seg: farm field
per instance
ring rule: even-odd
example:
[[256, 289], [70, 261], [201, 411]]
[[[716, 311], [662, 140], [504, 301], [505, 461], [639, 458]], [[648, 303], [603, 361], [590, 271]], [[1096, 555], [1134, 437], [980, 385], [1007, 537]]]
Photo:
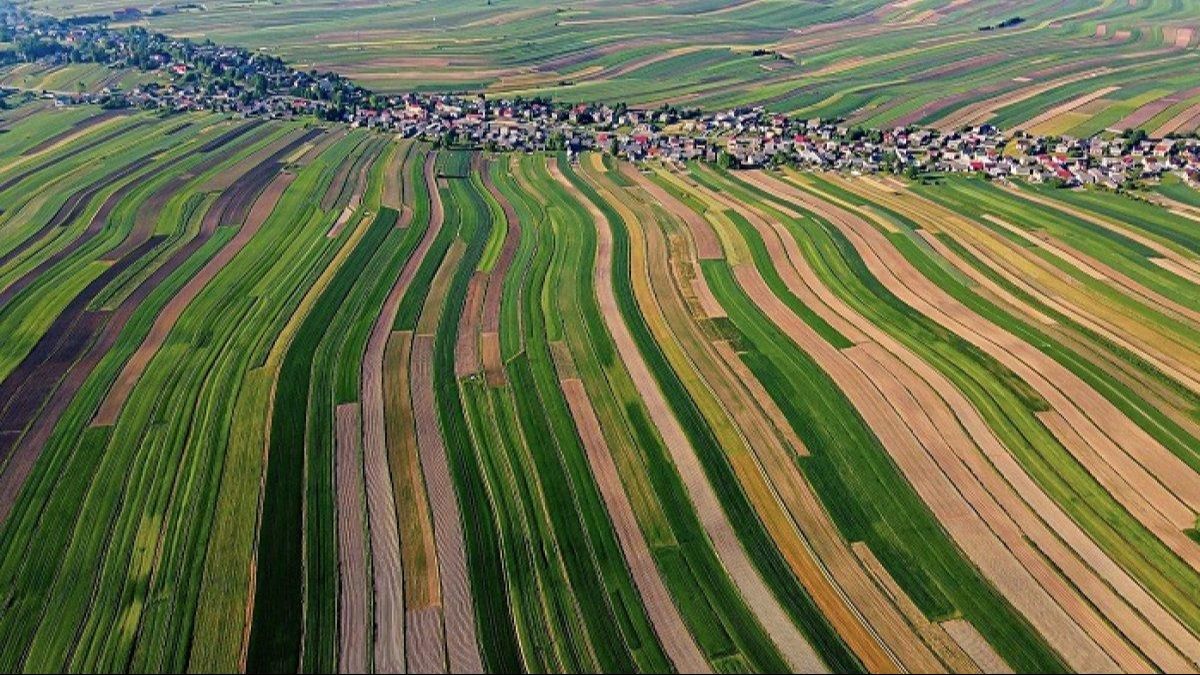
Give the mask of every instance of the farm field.
[[53, 66], [39, 64], [20, 64], [0, 71], [0, 86], [38, 92], [43, 91], [70, 95], [79, 92], [97, 91], [107, 88], [119, 88], [126, 89], [162, 79], [151, 74], [127, 69], [115, 69], [99, 64], [90, 63]]
[[[30, 7], [62, 16], [139, 8], [145, 14], [124, 21], [178, 35], [264, 49], [300, 66], [334, 70], [380, 92], [437, 91], [485, 91], [489, 96], [545, 95], [568, 102], [607, 101], [649, 107], [668, 103], [711, 110], [740, 105], [765, 105], [772, 111], [808, 118], [839, 117], [877, 129], [917, 123], [947, 129], [982, 123], [1082, 136], [1108, 129], [1142, 128], [1155, 135], [1195, 132], [1200, 124], [1200, 94], [1194, 74], [1200, 62], [1200, 5], [1195, 0], [972, 2], [953, 0], [854, 0], [836, 3], [782, 0], [673, 0], [651, 3], [586, 0], [562, 6], [527, 0], [413, 2], [289, 0], [268, 3], [227, 0], [172, 5], [144, 0], [32, 0]], [[1018, 18], [1023, 21], [1001, 28], [997, 24]]]
[[627, 163], [605, 154], [489, 153], [309, 121], [249, 120], [209, 113], [118, 112], [33, 102], [0, 113], [0, 671], [386, 672], [1144, 672], [1200, 671], [1200, 215], [1194, 190], [1172, 181], [1135, 196], [948, 176], [915, 181], [780, 169], [729, 171], [712, 164]]

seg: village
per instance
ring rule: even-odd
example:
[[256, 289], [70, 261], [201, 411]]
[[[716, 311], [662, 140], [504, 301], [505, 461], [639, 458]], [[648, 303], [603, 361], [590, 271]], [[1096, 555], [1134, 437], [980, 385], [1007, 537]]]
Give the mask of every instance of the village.
[[310, 116], [449, 145], [469, 144], [493, 151], [600, 150], [637, 162], [650, 159], [674, 162], [709, 161], [734, 169], [786, 164], [809, 169], [871, 174], [975, 173], [995, 178], [1013, 178], [1062, 186], [1096, 185], [1116, 189], [1131, 182], [1172, 173], [1193, 186], [1200, 185], [1200, 140], [1195, 137], [1152, 139], [1144, 131], [1116, 130], [1089, 138], [1043, 137], [981, 125], [948, 132], [925, 128], [866, 129], [835, 119], [796, 119], [755, 106], [713, 113], [667, 106], [652, 110], [597, 103], [568, 103], [539, 98], [493, 98], [471, 93], [413, 93], [391, 96], [376, 95], [336, 74], [296, 70], [276, 57], [240, 48], [174, 38], [136, 28], [109, 29], [104, 16], [63, 21], [4, 5], [3, 28], [18, 50], [0, 53], [0, 61], [37, 61], [55, 64], [96, 61], [114, 69], [133, 68], [154, 76], [127, 90], [107, 86], [99, 91], [33, 91], [61, 106], [87, 104], [178, 112], [207, 110], [247, 117], [288, 118]]
[[797, 120], [756, 107], [707, 114], [670, 108], [651, 110], [581, 104], [563, 108], [543, 101], [489, 101], [482, 97], [411, 95], [390, 99], [385, 109], [358, 109], [348, 119], [349, 123], [429, 139], [462, 141], [495, 150], [530, 151], [553, 149], [605, 151], [633, 161], [651, 159], [679, 162], [698, 160], [718, 163], [730, 168], [749, 168], [786, 164], [810, 169], [869, 174], [977, 173], [996, 178], [1010, 177], [1062, 186], [1099, 185], [1115, 189], [1131, 181], [1174, 173], [1191, 184], [1200, 184], [1200, 138], [1151, 139], [1139, 131], [1083, 139], [1038, 137], [1019, 132], [1010, 134], [987, 124], [947, 133], [912, 127], [884, 130], [864, 129], [836, 120]]

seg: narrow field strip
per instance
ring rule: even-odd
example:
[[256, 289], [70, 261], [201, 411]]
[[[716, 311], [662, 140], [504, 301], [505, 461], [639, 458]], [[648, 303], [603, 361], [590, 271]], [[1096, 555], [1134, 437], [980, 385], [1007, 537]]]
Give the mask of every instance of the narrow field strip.
[[[475, 630], [475, 605], [472, 595], [472, 586], [468, 579], [466, 546], [460, 518], [460, 507], [451, 476], [451, 468], [438, 419], [434, 368], [435, 336], [428, 333], [418, 333], [413, 340], [410, 383], [420, 458], [432, 514], [442, 589], [442, 600], [448, 672], [480, 672], [483, 666]], [[434, 161], [426, 160], [426, 183], [432, 200], [430, 230], [436, 235], [445, 218], [439, 189], [434, 180]], [[433, 330], [441, 313], [440, 300], [430, 305], [427, 299], [426, 312], [422, 312], [422, 324], [429, 316], [433, 324], [426, 330]], [[432, 247], [433, 238], [427, 237], [423, 242], [428, 241]], [[430, 297], [437, 295], [437, 290], [430, 290]], [[439, 271], [438, 276], [450, 276]]]
[[338, 526], [338, 546], [340, 577], [338, 671], [346, 673], [367, 672], [370, 666], [368, 645], [371, 640], [368, 630], [370, 606], [368, 598], [367, 555], [363, 532], [365, 516], [362, 500], [364, 488], [359, 456], [360, 446], [360, 413], [358, 404], [340, 404], [336, 410], [336, 473]]
[[[385, 384], [389, 378], [399, 375], [385, 372], [385, 364], [396, 364], [388, 358], [396, 312], [421, 259], [419, 243], [389, 291], [370, 333], [361, 362], [361, 404], [363, 428], [363, 454], [369, 522], [375, 633], [373, 665], [378, 672], [405, 672], [405, 648], [406, 598], [400, 523], [421, 523], [422, 515], [405, 511], [405, 521], [398, 520], [399, 495], [405, 490], [399, 484], [406, 483], [409, 490], [423, 494], [423, 484], [410, 482], [410, 477], [395, 474], [403, 465], [392, 460], [391, 448], [402, 447], [402, 439], [388, 437]], [[411, 145], [405, 145], [393, 152], [404, 161], [388, 164], [384, 186], [398, 183], [398, 174], [408, 175], [411, 171], [408, 162], [423, 163], [411, 156]], [[440, 228], [440, 222], [434, 223], [432, 212], [421, 242], [431, 241]], [[403, 193], [406, 198], [413, 199], [412, 191]], [[384, 197], [384, 206], [395, 210]]]
[[630, 504], [620, 484], [618, 471], [610, 456], [597, 419], [580, 380], [573, 378], [561, 379], [563, 391], [573, 414], [596, 479], [604, 498], [635, 580], [667, 653], [676, 669], [681, 672], [705, 673], [712, 672], [690, 635], [660, 578], [638, 527]]
[[[173, 298], [156, 320], [147, 336], [134, 355], [127, 363], [120, 376], [97, 412], [94, 422], [96, 426], [108, 426], [114, 423], [133, 387], [139, 380], [152, 359], [164, 343], [185, 308], [250, 241], [272, 212], [284, 192], [295, 178], [294, 174], [282, 173], [267, 186], [251, 209], [245, 222], [231, 241], [194, 276], [188, 282]], [[212, 230], [214, 221], [205, 217]]]

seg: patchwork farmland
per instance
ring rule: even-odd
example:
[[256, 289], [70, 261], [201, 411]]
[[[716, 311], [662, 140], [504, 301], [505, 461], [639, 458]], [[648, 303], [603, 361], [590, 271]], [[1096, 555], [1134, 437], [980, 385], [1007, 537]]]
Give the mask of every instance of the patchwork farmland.
[[1171, 181], [1142, 197], [950, 176], [923, 180], [618, 161], [608, 154], [501, 154], [425, 143], [337, 125], [49, 107], [37, 101], [3, 112], [0, 164], [0, 668], [5, 671], [488, 672], [602, 671], [1019, 672], [1200, 670], [1200, 218], [1193, 190]]
[[[580, 1], [556, 4], [530, 0], [440, 0], [436, 2], [285, 0], [268, 3], [227, 0], [176, 4], [136, 0], [32, 0], [30, 6], [59, 16], [121, 11], [123, 24], [143, 25], [167, 33], [263, 49], [301, 67], [334, 70], [379, 93], [483, 91], [493, 98], [543, 95], [570, 102], [607, 101], [652, 108], [664, 103], [713, 110], [752, 104], [802, 118], [846, 118], [850, 123], [879, 128], [919, 124], [948, 130], [981, 123], [1082, 137], [1108, 129], [1142, 128], [1154, 135], [1195, 132], [1200, 125], [1200, 91], [1195, 74], [1200, 63], [1200, 4], [1193, 0], [1036, 0], [1027, 2], [939, 0], [752, 0]], [[74, 82], [70, 75], [50, 74], [45, 80]], [[23, 81], [37, 81], [38, 73], [22, 73]]]

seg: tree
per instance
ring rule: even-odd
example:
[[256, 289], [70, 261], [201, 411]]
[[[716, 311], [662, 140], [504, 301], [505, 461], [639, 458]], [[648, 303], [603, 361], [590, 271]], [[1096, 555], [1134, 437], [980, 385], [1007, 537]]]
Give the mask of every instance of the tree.
[[731, 154], [723, 150], [718, 152], [716, 162], [718, 167], [725, 169], [731, 169], [736, 167], [736, 159]]

